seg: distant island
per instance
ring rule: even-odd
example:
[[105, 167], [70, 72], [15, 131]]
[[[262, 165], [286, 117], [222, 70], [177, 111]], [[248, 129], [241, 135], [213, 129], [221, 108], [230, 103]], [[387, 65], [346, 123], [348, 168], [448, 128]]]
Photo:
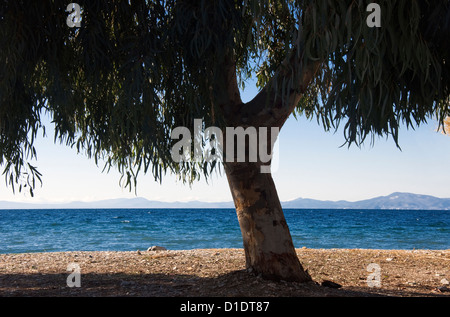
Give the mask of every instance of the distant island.
[[[395, 192], [387, 196], [382, 196], [354, 202], [344, 201], [326, 201], [303, 198], [298, 198], [293, 200], [282, 202], [283, 209], [378, 209], [433, 210], [450, 210], [450, 198], [438, 198], [434, 196]], [[153, 201], [142, 198], [134, 198], [130, 199], [114, 199], [91, 202], [85, 202], [55, 203], [51, 204], [47, 203], [24, 203], [4, 201], [0, 201], [0, 209], [88, 209], [93, 208], [98, 209], [119, 208], [185, 208], [189, 209], [196, 208], [234, 208], [233, 202], [203, 202], [199, 201], [181, 202], [167, 202]]]
[[387, 196], [381, 196], [369, 199], [352, 202], [342, 200], [340, 201], [324, 201], [302, 198], [289, 201], [283, 203], [283, 208], [297, 208], [320, 209], [387, 209], [410, 210], [450, 210], [450, 198], [438, 198], [433, 196], [408, 193], [395, 192]]

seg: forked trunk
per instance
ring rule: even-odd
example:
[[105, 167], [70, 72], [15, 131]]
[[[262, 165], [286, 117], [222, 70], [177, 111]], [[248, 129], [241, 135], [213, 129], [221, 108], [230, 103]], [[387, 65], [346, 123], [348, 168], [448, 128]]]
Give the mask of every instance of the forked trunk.
[[[237, 81], [236, 66], [233, 56], [224, 60], [223, 71], [223, 80], [215, 88], [217, 103], [225, 119], [226, 126], [235, 128], [240, 127], [249, 129], [249, 144], [254, 136], [250, 136], [252, 128], [258, 129], [258, 146], [245, 144], [244, 160], [240, 160], [236, 153], [229, 155], [230, 147], [242, 150], [243, 144], [234, 144], [234, 136], [225, 134], [223, 142], [224, 166], [235, 205], [243, 239], [247, 268], [268, 279], [304, 282], [310, 281], [311, 277], [303, 268], [296, 254], [292, 239], [282, 209], [271, 174], [261, 171], [262, 161], [267, 162], [266, 158], [252, 161], [256, 153], [268, 154], [272, 152], [275, 139], [271, 128], [281, 129], [289, 116], [294, 110], [320, 66], [320, 60], [301, 65], [301, 72], [293, 74], [289, 67], [281, 67], [270, 81], [251, 101], [244, 104], [241, 99]], [[287, 100], [279, 97], [287, 93], [276, 89], [282, 85], [276, 85], [278, 78], [295, 81], [297, 89], [290, 90]], [[303, 63], [296, 58], [304, 56], [298, 53], [294, 50], [282, 64]], [[260, 129], [266, 127], [271, 132], [265, 135]]]
[[311, 280], [309, 273], [305, 272], [297, 257], [290, 233], [287, 225], [271, 174], [267, 173], [261, 173], [259, 163], [224, 163], [226, 173], [234, 201], [243, 238], [247, 269], [267, 279], [306, 282]]

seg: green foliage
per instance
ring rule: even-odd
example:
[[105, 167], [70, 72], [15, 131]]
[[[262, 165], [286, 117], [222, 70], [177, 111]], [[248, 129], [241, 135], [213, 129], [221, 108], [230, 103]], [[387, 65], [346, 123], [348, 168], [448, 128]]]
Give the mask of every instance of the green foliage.
[[81, 28], [69, 28], [66, 23], [65, 3], [58, 1], [1, 0], [0, 5], [0, 165], [4, 166], [4, 175], [7, 182], [32, 189], [41, 175], [28, 162], [37, 156], [33, 141], [40, 131], [45, 132], [40, 119], [43, 112], [49, 113], [55, 125], [55, 139], [77, 148], [89, 157], [107, 162], [105, 169], [116, 168], [122, 173], [125, 186], [133, 187], [140, 172], [151, 173], [159, 181], [167, 171], [175, 172], [182, 180], [190, 182], [203, 175], [208, 176], [217, 165], [213, 163], [174, 163], [170, 155], [172, 129], [180, 125], [193, 129], [194, 118], [202, 118], [206, 126], [224, 126], [219, 105], [223, 97], [227, 78], [223, 72], [229, 64], [235, 65], [238, 82], [242, 88], [249, 77], [256, 76], [260, 88], [269, 86], [286, 102], [291, 93], [298, 91], [303, 67], [314, 61], [321, 61], [321, 67], [297, 107], [295, 113], [315, 117], [328, 129], [344, 122], [346, 139], [350, 143], [360, 143], [369, 135], [391, 134], [398, 142], [398, 128], [401, 121], [412, 127], [435, 115], [441, 122], [449, 113], [449, 49], [450, 12], [448, 0], [380, 0], [382, 28], [369, 28], [366, 24], [366, 6], [370, 1], [293, 0], [277, 1], [272, 0], [128, 1], [77, 1], [83, 9]]
[[[348, 6], [340, 1], [328, 3], [328, 17], [322, 16], [324, 22], [316, 26], [316, 30], [307, 35], [305, 54], [326, 61], [311, 87], [316, 87], [320, 101], [314, 104], [317, 114], [327, 128], [338, 125], [341, 120], [345, 121], [345, 131], [347, 143], [362, 143], [367, 136], [391, 134], [397, 144], [399, 124], [403, 122], [408, 127], [414, 127], [434, 115], [442, 122], [449, 110], [450, 54], [450, 46], [446, 40], [450, 35], [450, 1], [378, 1], [381, 7], [382, 26], [378, 28], [369, 28], [366, 24], [366, 1], [348, 1]], [[318, 1], [311, 4], [311, 10], [320, 12], [322, 3]], [[310, 40], [316, 43], [309, 48]], [[305, 105], [312, 107], [306, 100]], [[307, 17], [315, 17], [314, 13]], [[307, 93], [306, 98], [311, 98]]]

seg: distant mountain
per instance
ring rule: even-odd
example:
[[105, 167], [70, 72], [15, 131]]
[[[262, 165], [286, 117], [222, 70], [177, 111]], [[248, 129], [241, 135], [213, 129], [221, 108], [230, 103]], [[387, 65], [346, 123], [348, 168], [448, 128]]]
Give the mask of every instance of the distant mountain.
[[382, 196], [370, 199], [353, 202], [345, 201], [324, 201], [300, 198], [283, 203], [283, 208], [294, 208], [325, 209], [395, 209], [418, 210], [450, 210], [450, 198], [438, 198], [434, 196], [395, 192], [387, 196]]
[[68, 203], [20, 203], [4, 201], [0, 201], [0, 209], [104, 209], [115, 208], [119, 209], [124, 208], [137, 208], [135, 209], [144, 208], [234, 208], [234, 204], [231, 202], [203, 202], [199, 201], [181, 202], [167, 202], [153, 201], [142, 198], [134, 198], [130, 199], [124, 198], [119, 199], [114, 199], [89, 202], [84, 202], [76, 201]]
[[[385, 209], [440, 210], [450, 210], [450, 198], [439, 198], [432, 196], [397, 192], [387, 196], [382, 196], [370, 199], [353, 202], [345, 201], [324, 201], [305, 198], [300, 198], [282, 203], [283, 208], [290, 209]], [[61, 204], [17, 203], [4, 201], [0, 201], [0, 209], [79, 209], [90, 208], [94, 209], [111, 208], [211, 208], [234, 208], [233, 202], [203, 202], [199, 201], [183, 202], [169, 202], [151, 201], [144, 198], [135, 198], [131, 199], [115, 199], [92, 202], [73, 202]]]

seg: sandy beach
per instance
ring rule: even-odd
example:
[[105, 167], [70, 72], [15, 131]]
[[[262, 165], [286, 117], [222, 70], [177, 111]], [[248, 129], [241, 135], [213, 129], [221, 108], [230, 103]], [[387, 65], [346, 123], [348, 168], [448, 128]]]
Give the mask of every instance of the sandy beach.
[[[313, 278], [313, 282], [304, 284], [268, 281], [251, 274], [245, 270], [244, 254], [242, 249], [202, 249], [178, 251], [81, 252], [30, 253], [22, 254], [0, 254], [0, 296], [6, 297], [13, 296], [133, 296], [170, 297], [174, 296], [201, 297], [206, 296], [263, 297], [334, 296], [340, 297], [371, 296], [398, 296], [402, 297], [419, 296], [450, 296], [450, 250], [377, 250], [355, 249], [311, 249], [304, 248], [296, 250], [301, 262]], [[81, 285], [69, 287], [67, 281], [75, 282], [77, 278]], [[79, 276], [74, 276], [77, 272], [74, 268], [79, 268]]]

